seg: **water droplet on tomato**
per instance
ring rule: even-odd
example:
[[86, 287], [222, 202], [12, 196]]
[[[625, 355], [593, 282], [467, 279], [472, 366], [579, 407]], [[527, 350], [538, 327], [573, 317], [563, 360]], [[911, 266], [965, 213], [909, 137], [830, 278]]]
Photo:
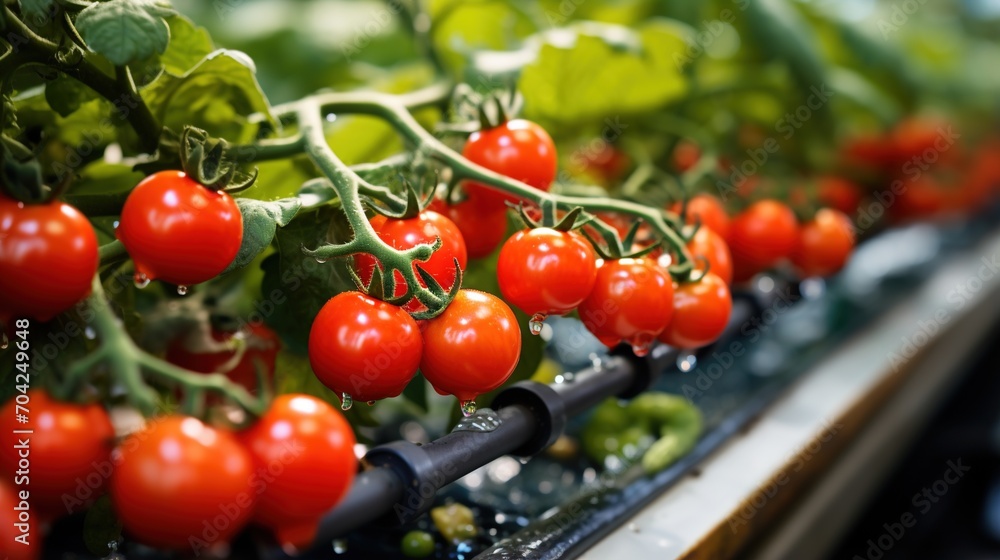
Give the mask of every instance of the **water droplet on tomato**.
[[87, 339], [92, 340], [96, 338], [96, 332], [93, 328], [88, 326], [84, 329], [84, 334]]
[[137, 272], [134, 276], [134, 281], [136, 288], [141, 289], [145, 288], [149, 285], [150, 281], [149, 277], [144, 273]]
[[461, 401], [460, 405], [463, 416], [467, 417], [471, 416], [477, 412], [477, 408], [476, 404], [474, 400], [469, 400], [465, 401]]
[[648, 355], [650, 351], [652, 346], [652, 342], [646, 343], [636, 344], [632, 346], [632, 350], [636, 357], [644, 357]]
[[345, 411], [350, 410], [353, 405], [353, 399], [351, 395], [345, 392], [341, 394], [341, 409]]
[[535, 313], [531, 318], [529, 322], [529, 330], [532, 335], [539, 335], [542, 331], [546, 315], [542, 313]]
[[187, 294], [188, 292], [188, 287], [183, 285], [178, 285], [177, 287], [177, 291], [178, 295], [183, 296]]

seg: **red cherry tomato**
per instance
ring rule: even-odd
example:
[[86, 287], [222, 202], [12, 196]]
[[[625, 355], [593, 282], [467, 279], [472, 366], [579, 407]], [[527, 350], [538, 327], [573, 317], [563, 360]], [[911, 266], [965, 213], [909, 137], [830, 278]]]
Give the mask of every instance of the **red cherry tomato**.
[[266, 484], [265, 473], [255, 473], [252, 457], [231, 433], [211, 428], [193, 417], [169, 416], [152, 420], [146, 428], [127, 437], [116, 450], [118, 465], [111, 478], [111, 496], [113, 505], [126, 530], [141, 542], [154, 547], [176, 550], [190, 550], [196, 554], [227, 542], [245, 525], [253, 513], [259, 487]]
[[371, 401], [398, 396], [414, 376], [421, 358], [421, 336], [415, 320], [401, 308], [375, 299], [359, 292], [344, 292], [330, 299], [322, 308], [312, 324], [308, 347], [310, 362], [318, 379], [342, 398], [349, 396], [354, 400]]
[[98, 265], [98, 249], [96, 234], [85, 216], [71, 206], [58, 202], [43, 204], [22, 204], [0, 195], [0, 314], [15, 317], [28, 317], [44, 322], [66, 310], [89, 295], [92, 281]]
[[[514, 119], [506, 122], [496, 127], [475, 132], [469, 138], [463, 150], [463, 156], [467, 159], [497, 173], [525, 183], [537, 189], [548, 191], [556, 176], [557, 158], [554, 142], [545, 130], [535, 123], [522, 119]], [[489, 186], [469, 181], [464, 186], [467, 193], [483, 208], [495, 208], [504, 207], [506, 201], [517, 203], [517, 198], [493, 189]]]
[[[23, 488], [30, 491], [32, 509], [38, 508], [50, 513], [68, 513], [82, 510], [85, 502], [99, 495], [112, 466], [110, 460], [115, 434], [107, 412], [98, 404], [80, 405], [56, 401], [43, 390], [29, 390], [27, 403], [18, 411], [16, 398], [7, 402], [0, 411], [0, 430], [9, 437], [16, 430], [33, 430], [32, 434], [19, 437], [30, 438], [30, 483]], [[18, 470], [20, 450], [11, 445], [5, 445], [0, 450], [0, 465], [4, 473], [13, 473]], [[16, 422], [16, 415], [22, 412], [24, 408], [29, 409], [27, 424]], [[78, 495], [78, 486], [81, 480], [87, 484], [86, 494]]]
[[499, 285], [504, 298], [529, 315], [564, 314], [576, 308], [589, 294], [596, 278], [596, 258], [591, 245], [578, 234], [571, 232], [564, 232], [549, 228], [537, 228], [516, 232], [504, 245], [500, 253], [497, 268]]
[[315, 536], [318, 520], [344, 497], [354, 478], [358, 463], [354, 453], [355, 437], [347, 421], [327, 403], [307, 395], [288, 394], [277, 397], [266, 414], [238, 436], [253, 458], [257, 473], [266, 473], [270, 476], [258, 491], [259, 498], [252, 521], [273, 529], [281, 544], [301, 547], [310, 544]]
[[491, 254], [503, 243], [508, 227], [507, 208], [485, 209], [470, 198], [451, 206], [440, 200], [436, 200], [430, 205], [429, 209], [444, 215], [452, 221], [458, 228], [466, 245], [468, 259], [475, 259], [482, 258]]
[[[191, 371], [203, 373], [222, 373], [254, 395], [258, 392], [256, 368], [258, 363], [263, 367], [266, 379], [273, 380], [277, 355], [281, 347], [280, 339], [276, 333], [262, 324], [253, 324], [248, 327], [243, 343], [245, 347], [237, 361], [237, 349], [214, 352], [202, 352], [189, 348], [190, 341], [183, 336], [173, 340], [168, 346], [165, 357], [166, 361]], [[212, 340], [218, 343], [226, 343], [239, 333], [230, 331], [224, 331], [213, 328], [211, 334]]]
[[927, 218], [939, 215], [948, 209], [951, 202], [949, 191], [934, 178], [925, 174], [915, 180], [903, 177], [905, 189], [900, 192], [893, 203], [887, 206], [887, 213], [891, 221], [897, 223], [915, 219]]
[[[38, 560], [41, 556], [40, 550], [42, 541], [39, 521], [32, 505], [33, 494], [28, 490], [19, 490], [10, 485], [9, 481], [5, 480], [0, 483], [0, 508], [3, 512], [4, 523], [0, 523], [0, 556], [7, 560]], [[24, 511], [28, 515], [29, 535], [24, 534], [13, 524], [23, 522], [18, 516]], [[25, 544], [15, 539], [25, 539]], [[22, 497], [21, 492], [27, 494]]]
[[[712, 195], [704, 194], [697, 194], [688, 201], [686, 219], [687, 224], [701, 223], [703, 227], [708, 228], [724, 238], [729, 234], [730, 219], [721, 201]], [[675, 202], [670, 209], [675, 213], [679, 214], [681, 210], [681, 202]]]
[[837, 210], [825, 208], [819, 210], [812, 220], [801, 226], [797, 244], [791, 258], [793, 263], [804, 276], [829, 276], [840, 270], [846, 262], [853, 250], [855, 241], [853, 226], [849, 218]]
[[732, 298], [727, 284], [715, 274], [709, 272], [700, 281], [681, 284], [674, 292], [674, 312], [670, 323], [660, 335], [659, 340], [677, 348], [692, 349], [708, 345], [717, 340], [727, 326], [732, 308]]
[[674, 149], [673, 154], [674, 168], [680, 172], [684, 172], [695, 166], [701, 158], [702, 155], [700, 147], [694, 142], [687, 140], [680, 140]]
[[[427, 261], [414, 263], [414, 271], [418, 266], [428, 273], [446, 290], [452, 287], [456, 278], [455, 259], [464, 271], [467, 264], [467, 252], [465, 242], [459, 229], [451, 220], [436, 212], [427, 210], [413, 218], [403, 219], [388, 219], [377, 231], [378, 236], [387, 244], [396, 249], [403, 250], [422, 244], [433, 244], [437, 238], [441, 239], [442, 245]], [[356, 271], [363, 282], [370, 282], [377, 261], [374, 256], [366, 253], [354, 255]], [[395, 296], [402, 296], [406, 289], [401, 274], [396, 274]], [[403, 307], [412, 312], [419, 311], [423, 306], [414, 297]]]
[[580, 170], [594, 176], [603, 185], [611, 184], [621, 178], [631, 164], [629, 156], [610, 144], [604, 143], [602, 148], [595, 151], [585, 148], [583, 152], [575, 153], [574, 162], [581, 168]]
[[654, 262], [644, 259], [625, 258], [599, 262], [594, 288], [585, 300], [579, 305], [579, 314], [586, 328], [607, 346], [612, 347], [623, 341], [629, 343], [638, 355], [644, 355], [656, 337], [669, 323], [673, 310], [673, 283], [668, 274]]
[[724, 239], [714, 231], [702, 226], [687, 245], [688, 250], [696, 260], [696, 269], [701, 270], [705, 269], [697, 257], [703, 257], [709, 266], [709, 271], [715, 274], [728, 285], [732, 283], [733, 273], [733, 264], [731, 252]]
[[819, 200], [825, 205], [841, 212], [849, 216], [857, 212], [863, 197], [860, 187], [851, 181], [839, 177], [830, 176], [819, 179], [818, 185], [819, 191]]
[[[773, 200], [763, 200], [753, 204], [732, 219], [730, 226], [730, 233], [727, 239], [733, 258], [735, 271], [744, 271], [750, 269], [763, 270], [775, 264], [780, 260], [789, 256], [796, 243], [798, 231], [797, 219], [791, 209], [783, 203]], [[736, 274], [738, 278], [742, 275]]]
[[126, 200], [116, 234], [134, 261], [138, 282], [156, 279], [183, 286], [205, 282], [220, 274], [235, 258], [241, 245], [243, 234], [243, 222], [241, 213], [234, 199], [224, 192], [210, 190], [180, 171], [161, 171], [147, 177], [136, 186]]
[[426, 322], [423, 328], [424, 347], [420, 367], [422, 373], [440, 394], [456, 396], [463, 403], [473, 401], [479, 395], [496, 389], [508, 379], [518, 363], [521, 345], [521, 333], [515, 315], [503, 301], [493, 295], [474, 290], [463, 289], [458, 292], [454, 299], [441, 315]]

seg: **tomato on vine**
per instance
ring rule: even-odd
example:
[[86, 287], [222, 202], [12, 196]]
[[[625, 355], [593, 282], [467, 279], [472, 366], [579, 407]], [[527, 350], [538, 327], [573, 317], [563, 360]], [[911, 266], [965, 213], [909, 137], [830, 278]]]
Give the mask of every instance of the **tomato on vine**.
[[340, 396], [344, 409], [350, 408], [353, 400], [372, 401], [398, 396], [413, 378], [421, 361], [422, 343], [420, 332], [415, 320], [403, 309], [359, 292], [344, 292], [330, 299], [322, 308], [311, 326], [308, 347], [309, 358], [313, 371], [322, 383]]
[[586, 328], [607, 346], [613, 347], [624, 341], [632, 346], [636, 355], [645, 355], [656, 338], [668, 324], [673, 313], [673, 283], [666, 271], [651, 260], [640, 258], [624, 258], [601, 261], [598, 266], [596, 280], [592, 291], [579, 307], [579, 315]]
[[673, 302], [674, 312], [670, 322], [659, 336], [659, 340], [676, 348], [693, 349], [708, 345], [717, 340], [724, 331], [728, 323], [732, 308], [732, 298], [727, 283], [710, 271], [700, 281], [683, 283], [675, 289]]
[[165, 356], [166, 361], [188, 370], [203, 373], [221, 373], [253, 394], [258, 393], [258, 384], [256, 368], [258, 364], [263, 368], [267, 381], [273, 380], [277, 355], [281, 346], [280, 339], [276, 333], [263, 324], [251, 324], [245, 333], [221, 329], [213, 327], [211, 331], [211, 337], [214, 342], [225, 343], [233, 340], [237, 335], [241, 336], [244, 348], [241, 352], [235, 349], [212, 352], [200, 352], [189, 347], [186, 337], [178, 337], [168, 345]]
[[775, 200], [766, 199], [754, 203], [733, 218], [730, 225], [730, 231], [727, 241], [733, 256], [734, 266], [734, 275], [736, 280], [746, 280], [758, 272], [772, 266], [782, 259], [789, 256], [794, 248], [798, 237], [798, 229], [797, 218], [791, 209], [783, 203]]
[[116, 234], [135, 263], [137, 285], [142, 286], [152, 280], [160, 280], [177, 285], [182, 293], [186, 286], [207, 281], [215, 277], [228, 267], [239, 251], [243, 236], [243, 218], [235, 201], [227, 192], [211, 190], [180, 171], [161, 171], [148, 176], [135, 187], [126, 200]]
[[[77, 498], [77, 487], [80, 479], [90, 480], [96, 471], [99, 478], [96, 491], [100, 490], [107, 475], [97, 470], [101, 468], [111, 471], [110, 457], [114, 444], [115, 433], [107, 412], [98, 404], [81, 405], [57, 401], [40, 388], [28, 391], [30, 413], [26, 424], [16, 422], [16, 416], [24, 410], [18, 410], [16, 397], [7, 402], [0, 411], [0, 428], [8, 435], [17, 430], [33, 430], [30, 439], [30, 485], [24, 488], [30, 490], [32, 507], [52, 513], [82, 510], [87, 497]], [[8, 444], [0, 450], [0, 462], [3, 472], [12, 473], [18, 470], [19, 450]]]
[[17, 202], [0, 194], [0, 316], [27, 317], [45, 321], [66, 310], [89, 295], [93, 278], [98, 266], [98, 248], [96, 235], [87, 218], [73, 207], [58, 201], [41, 204], [26, 204]]
[[125, 438], [116, 450], [117, 466], [111, 478], [110, 491], [113, 506], [128, 533], [147, 545], [173, 550], [192, 549], [195, 554], [227, 542], [250, 520], [262, 481], [249, 453], [230, 432], [213, 428], [192, 417], [168, 416], [150, 420], [145, 428]]
[[[704, 228], [708, 228], [724, 238], [729, 234], [730, 218], [720, 199], [708, 194], [700, 193], [695, 195], [688, 201], [686, 211], [686, 224], [700, 223]], [[679, 214], [682, 208], [681, 202], [676, 202], [671, 207], [671, 211]]]
[[518, 363], [521, 347], [521, 333], [514, 313], [502, 300], [490, 294], [474, 290], [461, 289], [442, 314], [423, 324], [423, 355], [420, 361], [420, 370], [439, 394], [456, 396], [462, 404], [463, 411], [467, 416], [475, 411], [475, 397], [496, 389], [509, 378]]
[[434, 200], [428, 208], [445, 216], [453, 222], [460, 232], [465, 243], [468, 258], [473, 259], [483, 258], [493, 253], [503, 242], [508, 228], [507, 207], [486, 209], [481, 207], [471, 197], [456, 204], [450, 205], [439, 199]]
[[[432, 210], [425, 210], [415, 217], [402, 219], [388, 218], [376, 232], [381, 240], [397, 250], [405, 250], [421, 244], [432, 244], [440, 237], [442, 245], [427, 261], [413, 263], [414, 271], [418, 266], [428, 273], [446, 290], [452, 288], [457, 276], [455, 265], [456, 258], [461, 269], [465, 270], [468, 259], [465, 241], [462, 234], [456, 224], [446, 217]], [[355, 268], [360, 279], [367, 285], [371, 280], [377, 261], [375, 257], [367, 253], [355, 254]], [[405, 293], [406, 287], [401, 275], [396, 273], [395, 295], [399, 297]], [[422, 308], [422, 304], [414, 297], [403, 306], [407, 311], [416, 312]]]
[[[240, 440], [250, 453], [258, 472], [269, 471], [270, 478], [255, 489], [259, 495], [253, 521], [273, 530], [281, 544], [302, 547], [312, 542], [320, 518], [343, 498], [349, 488], [357, 470], [357, 460], [354, 452], [355, 438], [351, 427], [341, 414], [325, 402], [309, 395], [287, 394], [276, 398], [266, 413], [252, 426], [239, 434]], [[282, 465], [280, 471], [273, 465]]]
[[728, 285], [732, 283], [733, 277], [733, 264], [731, 252], [725, 240], [717, 233], [706, 227], [701, 227], [686, 246], [696, 262], [696, 269], [700, 270], [704, 269], [701, 257], [708, 265], [708, 270], [716, 275]]
[[818, 197], [822, 203], [845, 214], [850, 215], [857, 212], [863, 198], [861, 188], [852, 181], [837, 176], [827, 176], [819, 179], [818, 184]]
[[[494, 127], [475, 132], [469, 137], [462, 154], [465, 158], [492, 171], [527, 184], [539, 190], [548, 191], [556, 176], [557, 160], [555, 145], [551, 137], [541, 126], [525, 119], [513, 119]], [[483, 209], [504, 207], [506, 202], [517, 203], [517, 197], [503, 193], [485, 185], [469, 181], [463, 186], [471, 198]]]
[[853, 225], [848, 217], [838, 210], [826, 208], [819, 210], [811, 221], [807, 222], [801, 226], [796, 247], [790, 259], [803, 276], [829, 276], [840, 270], [845, 264], [853, 250], [855, 242]]
[[531, 322], [531, 333], [538, 334], [541, 330], [541, 322], [549, 314], [561, 315], [572, 311], [587, 297], [592, 289], [596, 278], [596, 256], [590, 244], [579, 234], [545, 227], [518, 231], [506, 242], [500, 252], [497, 268], [499, 286], [504, 298], [526, 313], [533, 316]]

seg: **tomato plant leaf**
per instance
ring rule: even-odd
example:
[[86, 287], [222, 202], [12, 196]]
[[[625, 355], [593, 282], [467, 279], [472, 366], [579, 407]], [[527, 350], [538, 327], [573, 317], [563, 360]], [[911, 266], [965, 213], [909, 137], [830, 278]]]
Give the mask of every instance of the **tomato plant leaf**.
[[164, 70], [175, 75], [181, 75], [189, 70], [205, 57], [215, 50], [213, 42], [208, 32], [205, 28], [196, 25], [189, 19], [179, 14], [175, 14], [167, 19], [171, 40], [166, 50], [160, 57]]
[[55, 79], [45, 84], [45, 98], [51, 108], [61, 116], [66, 117], [76, 111], [85, 103], [97, 98], [97, 93], [78, 81], [63, 74], [59, 74]]
[[56, 4], [56, 0], [20, 0], [19, 3], [21, 8], [21, 12], [27, 21], [33, 24], [38, 21], [44, 21], [52, 11]]
[[243, 237], [238, 254], [223, 273], [240, 269], [248, 265], [262, 252], [268, 247], [273, 239], [278, 227], [283, 227], [290, 223], [301, 207], [301, 201], [295, 198], [266, 202], [248, 198], [240, 198], [236, 200], [242, 214], [243, 222]]
[[245, 117], [257, 113], [263, 114], [274, 127], [279, 126], [270, 111], [270, 106], [256, 79], [256, 69], [252, 60], [242, 52], [220, 49], [209, 54], [189, 70], [181, 75], [166, 73], [142, 92], [143, 97], [161, 124], [177, 131], [188, 125], [203, 129], [212, 136], [225, 138], [233, 142], [250, 142], [254, 137]]
[[111, 0], [107, 2], [95, 3], [81, 11], [76, 20], [76, 26], [88, 47], [95, 52], [102, 55], [114, 64], [120, 66], [147, 58], [156, 53], [162, 53], [166, 50], [169, 40], [168, 26], [163, 18], [174, 13], [169, 6], [153, 0]]

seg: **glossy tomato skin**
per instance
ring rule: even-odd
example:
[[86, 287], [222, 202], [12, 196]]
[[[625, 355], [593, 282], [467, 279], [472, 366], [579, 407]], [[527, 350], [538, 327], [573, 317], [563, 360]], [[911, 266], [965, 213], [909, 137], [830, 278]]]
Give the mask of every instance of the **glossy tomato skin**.
[[110, 485], [112, 503], [126, 530], [138, 540], [152, 547], [199, 552], [227, 542], [248, 522], [253, 512], [263, 474], [255, 471], [251, 456], [231, 432], [213, 428], [192, 417], [168, 416], [151, 420], [148, 426], [124, 439], [116, 451], [117, 463]]
[[674, 311], [670, 323], [659, 336], [659, 340], [676, 348], [695, 349], [710, 344], [719, 338], [727, 326], [732, 310], [732, 297], [727, 284], [715, 274], [709, 272], [700, 281], [682, 284], [674, 290]]
[[[37, 513], [32, 506], [33, 493], [28, 490], [19, 490], [10, 485], [9, 481], [5, 480], [0, 483], [0, 509], [4, 512], [3, 517], [4, 521], [0, 526], [0, 556], [7, 560], [37, 560], [41, 557], [40, 546], [42, 539]], [[25, 538], [20, 530], [13, 525], [20, 520], [15, 519], [15, 506], [23, 510], [28, 507], [31, 517], [29, 521], [30, 531], [27, 544], [22, 544], [15, 538]], [[22, 496], [19, 492], [26, 492], [27, 496]]]
[[504, 245], [499, 256], [497, 271], [500, 289], [505, 299], [529, 315], [561, 315], [573, 310], [589, 295], [596, 279], [596, 256], [590, 244], [578, 234], [571, 232], [562, 232], [548, 227], [517, 231]]
[[347, 394], [358, 401], [371, 401], [398, 396], [414, 376], [421, 359], [421, 335], [415, 320], [403, 309], [358, 292], [344, 292], [330, 299], [319, 312], [311, 327], [308, 350], [313, 371], [321, 382], [340, 396]]
[[521, 344], [521, 332], [514, 313], [502, 300], [490, 294], [474, 290], [463, 289], [458, 292], [452, 302], [441, 315], [426, 322], [423, 327], [424, 349], [420, 365], [421, 372], [439, 393], [455, 395], [460, 401], [472, 401], [479, 395], [491, 391], [504, 383], [514, 370], [519, 359]]
[[71, 206], [58, 202], [43, 204], [22, 204], [0, 194], [0, 316], [25, 317], [45, 321], [70, 308], [90, 294], [92, 280], [98, 265], [98, 246], [95, 232], [85, 216]]
[[696, 269], [703, 270], [703, 264], [698, 257], [703, 257], [708, 264], [710, 272], [714, 273], [729, 286], [733, 280], [733, 262], [731, 253], [727, 243], [719, 234], [706, 227], [701, 227], [687, 245], [688, 250], [696, 260]]
[[[63, 514], [82, 510], [85, 500], [99, 495], [111, 466], [110, 460], [115, 434], [107, 412], [98, 404], [81, 405], [56, 401], [42, 389], [29, 390], [30, 402], [24, 406], [30, 410], [28, 424], [16, 423], [16, 402], [13, 398], [0, 409], [0, 430], [9, 435], [15, 430], [34, 430], [30, 437], [30, 485], [24, 488], [30, 491], [32, 508], [38, 508], [48, 513]], [[0, 462], [4, 473], [12, 473], [18, 470], [18, 450], [11, 445], [0, 447]], [[94, 481], [96, 487], [91, 496], [77, 497], [77, 487], [80, 480]]]
[[341, 500], [353, 482], [358, 463], [354, 452], [355, 438], [351, 427], [341, 414], [325, 402], [308, 395], [286, 394], [276, 398], [267, 412], [251, 427], [239, 434], [240, 440], [252, 456], [257, 473], [268, 471], [271, 480], [261, 487], [253, 521], [273, 529], [281, 544], [302, 547], [312, 543], [320, 517]]
[[812, 220], [802, 225], [796, 247], [792, 255], [792, 262], [803, 276], [830, 276], [842, 268], [852, 252], [855, 244], [853, 225], [846, 215], [836, 210], [825, 208], [819, 210]]
[[[557, 166], [557, 156], [554, 142], [545, 130], [534, 122], [515, 118], [496, 127], [475, 132], [469, 138], [463, 150], [463, 157], [492, 171], [525, 183], [537, 189], [548, 191], [556, 176]], [[482, 207], [486, 209], [504, 207], [506, 201], [517, 203], [517, 198], [495, 190], [488, 186], [469, 181], [464, 186], [467, 193]]]
[[460, 232], [465, 243], [468, 259], [475, 259], [482, 258], [492, 254], [503, 242], [508, 229], [507, 208], [484, 208], [471, 198], [450, 206], [441, 200], [435, 200], [428, 208], [445, 216], [453, 222]]
[[846, 179], [834, 176], [820, 178], [818, 183], [819, 199], [824, 204], [847, 215], [851, 215], [857, 212], [863, 198], [861, 188], [853, 182]]
[[[441, 239], [442, 245], [427, 261], [414, 263], [414, 271], [418, 266], [428, 273], [446, 290], [453, 286], [456, 278], [455, 259], [457, 259], [460, 267], [465, 270], [468, 259], [465, 241], [458, 227], [448, 218], [434, 211], [426, 210], [415, 217], [404, 219], [388, 219], [376, 231], [381, 240], [395, 249], [404, 250], [422, 244], [433, 244], [437, 238]], [[356, 272], [364, 283], [370, 282], [377, 261], [373, 255], [362, 253], [354, 256]], [[402, 276], [397, 273], [395, 296], [402, 296], [405, 292]], [[412, 312], [419, 311], [423, 306], [416, 299], [412, 299], [403, 307]]]
[[[687, 224], [701, 223], [703, 227], [710, 229], [724, 238], [729, 234], [730, 218], [720, 199], [708, 194], [701, 193], [694, 196], [688, 201], [686, 219]], [[671, 207], [672, 212], [679, 213], [682, 205], [678, 202]]]
[[757, 272], [772, 266], [782, 259], [790, 255], [796, 244], [798, 235], [798, 226], [796, 216], [788, 206], [776, 200], [762, 200], [753, 204], [732, 219], [727, 242], [732, 253], [734, 264], [734, 275], [737, 280], [743, 280]]
[[667, 325], [673, 312], [673, 283], [668, 274], [654, 262], [646, 259], [623, 258], [623, 259], [601, 261], [598, 265], [596, 282], [592, 291], [579, 307], [579, 314], [586, 328], [607, 346], [613, 347], [624, 341], [632, 346], [637, 353], [643, 354]]
[[231, 263], [238, 253], [243, 238], [243, 219], [235, 200], [226, 193], [210, 190], [180, 171], [161, 171], [147, 177], [134, 188], [125, 203], [116, 233], [134, 261], [137, 275], [143, 275], [150, 280], [160, 280], [179, 285], [193, 285], [210, 280], [219, 274]]

